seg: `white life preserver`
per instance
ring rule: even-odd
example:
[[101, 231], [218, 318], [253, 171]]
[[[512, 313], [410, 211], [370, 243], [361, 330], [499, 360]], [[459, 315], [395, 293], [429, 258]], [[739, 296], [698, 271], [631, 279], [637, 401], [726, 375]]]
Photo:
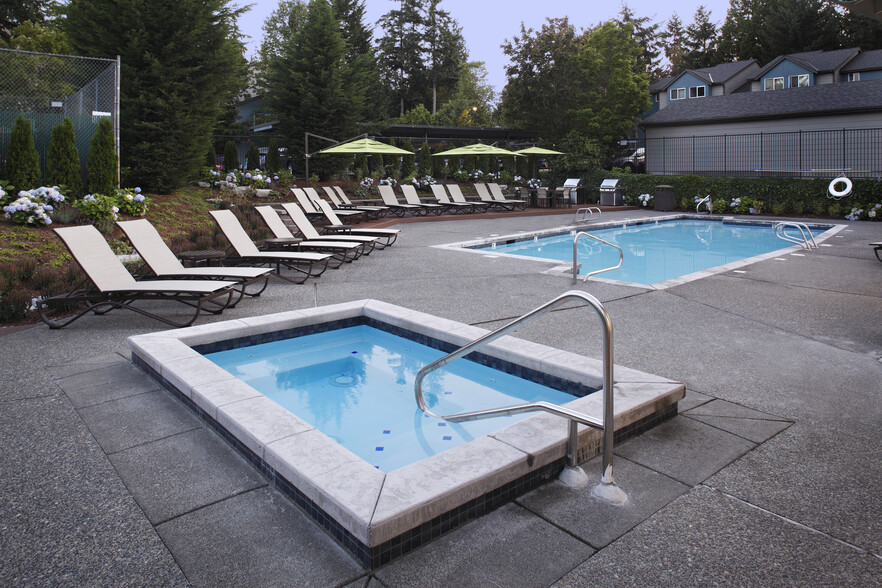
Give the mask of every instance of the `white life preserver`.
[[[851, 180], [845, 176], [839, 176], [831, 181], [828, 187], [829, 194], [835, 198], [841, 198], [849, 195], [852, 191], [853, 186]], [[836, 185], [842, 181], [845, 185], [844, 190], [837, 190]]]

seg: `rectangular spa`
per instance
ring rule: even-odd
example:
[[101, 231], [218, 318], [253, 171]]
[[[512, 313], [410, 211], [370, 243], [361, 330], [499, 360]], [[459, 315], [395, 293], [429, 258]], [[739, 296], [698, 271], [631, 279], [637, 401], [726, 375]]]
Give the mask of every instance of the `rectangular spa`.
[[[369, 569], [383, 564], [551, 479], [564, 465], [567, 421], [544, 413], [503, 422], [477, 421], [479, 429], [459, 432], [457, 443], [453, 443], [455, 425], [422, 415], [413, 399], [413, 375], [426, 363], [486, 334], [486, 330], [373, 300], [362, 301], [196, 326], [129, 338], [133, 361], [191, 408]], [[591, 393], [602, 387], [602, 367], [599, 361], [507, 336], [448, 366], [436, 382], [434, 402], [475, 402], [456, 397], [475, 372], [493, 368], [481, 377], [500, 381], [502, 393], [485, 380], [478, 385], [492, 390], [476, 402], [509, 404], [522, 401], [503, 398], [502, 391], [532, 399], [534, 394], [550, 394], [554, 401], [599, 418], [602, 410], [602, 395]], [[393, 423], [391, 409], [373, 417], [347, 416], [345, 426], [323, 430], [318, 421], [335, 421], [341, 399], [324, 404], [323, 394], [305, 401], [314, 404], [311, 409], [284, 408], [271, 390], [261, 391], [260, 378], [295, 382], [298, 391], [311, 380], [333, 381], [341, 389], [351, 390], [351, 379], [370, 369], [313, 348], [324, 337], [323, 345], [365, 354], [369, 349], [384, 357], [381, 369], [396, 372], [380, 388], [394, 388], [402, 399]], [[684, 386], [670, 380], [617, 366], [614, 379], [617, 440], [639, 433], [676, 414], [676, 404], [684, 395]], [[406, 436], [404, 445], [425, 444], [431, 451], [377, 463], [376, 454], [407, 421], [421, 421]], [[585, 462], [600, 451], [600, 431], [583, 427], [579, 434], [579, 462]], [[333, 438], [344, 429], [358, 429], [354, 422], [380, 418], [354, 433], [359, 447], [348, 448]], [[249, 357], [260, 344], [288, 346], [288, 352], [274, 359]], [[379, 342], [392, 338], [404, 347], [395, 359]], [[225, 369], [208, 358], [239, 357], [239, 367]], [[259, 362], [275, 362], [269, 377]], [[353, 404], [353, 396], [343, 395], [342, 402]], [[393, 401], [387, 396], [378, 406]]]

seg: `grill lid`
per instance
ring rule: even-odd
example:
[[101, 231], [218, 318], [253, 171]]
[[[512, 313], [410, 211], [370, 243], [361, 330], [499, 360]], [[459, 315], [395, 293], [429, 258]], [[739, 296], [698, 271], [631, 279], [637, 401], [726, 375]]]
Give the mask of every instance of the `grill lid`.
[[581, 178], [570, 178], [566, 180], [562, 186], [564, 188], [573, 188], [578, 187], [581, 180]]
[[619, 184], [619, 179], [604, 179], [600, 186], [601, 189], [610, 190], [615, 190], [617, 187], [618, 182]]

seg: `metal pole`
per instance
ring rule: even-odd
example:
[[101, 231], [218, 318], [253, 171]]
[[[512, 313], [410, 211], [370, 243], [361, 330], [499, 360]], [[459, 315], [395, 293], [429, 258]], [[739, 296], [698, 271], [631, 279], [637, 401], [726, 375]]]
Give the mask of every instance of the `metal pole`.
[[309, 152], [308, 141], [309, 133], [305, 132], [304, 136], [305, 144], [304, 159], [305, 157], [305, 168], [306, 180], [308, 186], [309, 184]]
[[120, 113], [120, 97], [121, 75], [121, 57], [117, 54], [114, 79], [115, 84], [114, 93], [114, 131], [115, 147], [117, 159], [117, 188], [120, 188], [120, 123], [119, 119]]

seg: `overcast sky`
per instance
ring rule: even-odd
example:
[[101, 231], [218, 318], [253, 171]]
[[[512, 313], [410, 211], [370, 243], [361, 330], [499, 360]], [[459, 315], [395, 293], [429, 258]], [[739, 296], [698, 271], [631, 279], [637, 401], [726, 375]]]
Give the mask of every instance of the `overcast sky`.
[[[622, 2], [599, 0], [443, 0], [439, 7], [449, 12], [462, 28], [471, 61], [484, 61], [488, 72], [488, 80], [499, 93], [505, 84], [504, 66], [509, 62], [499, 46], [519, 34], [521, 21], [528, 28], [540, 29], [546, 18], [567, 17], [576, 28], [586, 28], [615, 17], [621, 9]], [[702, 4], [711, 12], [711, 20], [719, 26], [724, 21], [729, 4], [729, 0], [628, 0], [627, 4], [637, 17], [648, 16], [655, 22], [664, 22], [676, 11], [685, 27], [690, 23], [697, 7]], [[249, 57], [254, 56], [261, 42], [263, 21], [279, 6], [275, 0], [257, 0], [239, 22], [242, 32], [251, 38], [246, 39]], [[366, 0], [366, 20], [372, 27], [387, 12], [399, 6], [399, 0]], [[382, 31], [375, 29], [375, 38], [383, 35]]]

